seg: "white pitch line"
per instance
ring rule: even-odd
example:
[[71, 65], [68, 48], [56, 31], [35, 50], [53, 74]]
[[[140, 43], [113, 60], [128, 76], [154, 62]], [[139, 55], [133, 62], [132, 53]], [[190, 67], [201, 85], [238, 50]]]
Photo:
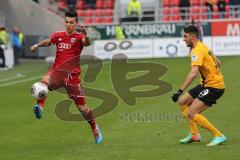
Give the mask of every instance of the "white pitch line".
[[[23, 72], [25, 71], [21, 72], [18, 72], [23, 75], [34, 73], [41, 71], [43, 70], [26, 70], [28, 71]], [[6, 77], [6, 75], [2, 75], [1, 74], [0, 79], [4, 77]], [[11, 74], [7, 76], [12, 76], [12, 74]], [[17, 74], [17, 73], [16, 72], [16, 74]]]
[[34, 77], [25, 79], [16, 81], [13, 81], [8, 83], [0, 84], [0, 87], [3, 87], [13, 85], [20, 83], [22, 83], [30, 81], [41, 78], [43, 76], [36, 76]]
[[22, 75], [18, 76], [10, 77], [8, 78], [0, 79], [0, 83], [1, 82], [7, 81], [20, 78], [26, 77], [26, 75]]

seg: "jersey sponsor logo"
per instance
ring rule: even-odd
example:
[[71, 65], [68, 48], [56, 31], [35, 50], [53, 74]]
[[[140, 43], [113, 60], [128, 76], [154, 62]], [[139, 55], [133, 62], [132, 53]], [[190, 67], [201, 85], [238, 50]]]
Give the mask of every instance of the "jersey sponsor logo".
[[207, 95], [209, 93], [209, 89], [204, 89], [199, 95], [199, 97], [203, 97]]
[[71, 47], [71, 45], [66, 43], [59, 43], [58, 46], [59, 49], [70, 49]]
[[193, 55], [192, 55], [191, 59], [192, 57], [192, 61], [197, 61], [197, 55], [195, 54]]
[[70, 41], [71, 43], [75, 43], [76, 42], [76, 38], [71, 38]]

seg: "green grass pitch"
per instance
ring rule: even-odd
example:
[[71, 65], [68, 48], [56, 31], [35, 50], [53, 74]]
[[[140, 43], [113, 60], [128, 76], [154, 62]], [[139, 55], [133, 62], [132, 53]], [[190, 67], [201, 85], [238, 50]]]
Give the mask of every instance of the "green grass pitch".
[[[36, 120], [32, 112], [32, 107], [35, 101], [30, 94], [30, 88], [32, 84], [40, 79], [39, 77], [47, 71], [48, 65], [41, 60], [27, 60], [21, 65], [8, 71], [0, 71], [0, 159], [5, 160], [112, 160], [199, 160], [206, 159], [211, 160], [215, 159], [224, 160], [229, 160], [238, 159], [240, 155], [240, 125], [239, 121], [240, 105], [240, 94], [239, 90], [240, 86], [240, 66], [239, 68], [240, 57], [220, 57], [223, 63], [222, 70], [225, 77], [226, 89], [225, 93], [216, 105], [204, 112], [204, 115], [219, 129], [230, 139], [226, 144], [210, 148], [205, 145], [212, 140], [212, 135], [207, 131], [200, 128], [203, 139], [202, 143], [197, 143], [185, 145], [179, 144], [178, 140], [186, 136], [189, 131], [187, 125], [182, 117], [173, 118], [172, 115], [180, 115], [179, 107], [171, 101], [170, 97], [174, 90], [176, 90], [185, 79], [190, 68], [189, 59], [185, 58], [157, 59], [131, 60], [130, 63], [141, 62], [152, 62], [161, 64], [169, 69], [160, 79], [168, 82], [173, 85], [173, 90], [161, 96], [149, 98], [137, 98], [137, 104], [133, 107], [127, 105], [117, 94], [112, 85], [110, 75], [111, 62], [105, 62], [103, 67], [95, 82], [90, 83], [84, 82], [83, 85], [92, 88], [94, 88], [108, 92], [116, 96], [119, 100], [118, 105], [115, 109], [108, 113], [97, 118], [97, 121], [101, 128], [104, 139], [101, 145], [95, 145], [88, 123], [80, 121], [70, 122], [61, 120], [56, 116], [54, 110], [57, 103], [63, 99], [67, 99], [67, 96], [57, 92], [50, 92], [45, 105], [44, 114], [42, 120]], [[139, 114], [143, 114], [150, 115], [152, 112], [164, 116], [156, 120], [140, 121], [133, 117]], [[88, 96], [87, 101], [88, 106], [93, 108], [102, 102]], [[83, 67], [82, 72], [82, 77], [84, 77], [87, 67]], [[77, 112], [73, 105], [70, 112]], [[197, 84], [198, 80], [193, 83]]]

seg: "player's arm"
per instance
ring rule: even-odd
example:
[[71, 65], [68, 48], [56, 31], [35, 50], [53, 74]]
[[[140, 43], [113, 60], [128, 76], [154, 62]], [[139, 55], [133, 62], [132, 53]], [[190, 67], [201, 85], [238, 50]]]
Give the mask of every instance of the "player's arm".
[[199, 67], [197, 66], [192, 66], [191, 70], [188, 75], [185, 81], [181, 86], [180, 89], [183, 91], [187, 88], [198, 75], [199, 71]]
[[222, 64], [222, 63], [219, 58], [218, 59], [215, 55], [216, 63], [217, 61], [217, 66], [220, 68]]
[[192, 82], [197, 76], [199, 71], [199, 67], [197, 66], [192, 66], [191, 70], [188, 75], [186, 79], [182, 85], [181, 85], [180, 89], [175, 92], [172, 96], [173, 97], [171, 97], [174, 102], [178, 102], [177, 101], [179, 97], [183, 92]]
[[91, 45], [91, 41], [89, 37], [87, 36], [87, 32], [85, 27], [84, 26], [80, 26], [80, 32], [86, 36], [82, 39], [82, 42], [84, 46], [88, 46]]
[[30, 49], [33, 53], [35, 51], [40, 47], [46, 47], [51, 45], [51, 43], [50, 39], [46, 39], [42, 41], [32, 46], [31, 47]]
[[91, 45], [91, 41], [89, 37], [87, 36], [85, 36], [82, 41], [82, 42], [84, 46], [88, 46]]

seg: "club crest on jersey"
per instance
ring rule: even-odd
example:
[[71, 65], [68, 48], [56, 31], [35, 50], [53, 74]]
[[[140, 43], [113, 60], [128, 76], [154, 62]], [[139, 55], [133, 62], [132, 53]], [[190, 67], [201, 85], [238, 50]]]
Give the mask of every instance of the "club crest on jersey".
[[58, 38], [58, 41], [62, 41], [62, 38]]
[[76, 38], [71, 38], [70, 41], [71, 43], [75, 43], [76, 42]]
[[191, 59], [192, 57], [192, 61], [197, 61], [197, 55], [195, 54], [193, 55], [192, 55]]

